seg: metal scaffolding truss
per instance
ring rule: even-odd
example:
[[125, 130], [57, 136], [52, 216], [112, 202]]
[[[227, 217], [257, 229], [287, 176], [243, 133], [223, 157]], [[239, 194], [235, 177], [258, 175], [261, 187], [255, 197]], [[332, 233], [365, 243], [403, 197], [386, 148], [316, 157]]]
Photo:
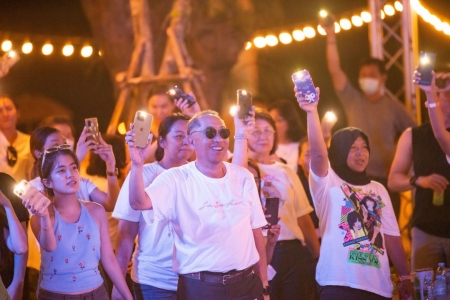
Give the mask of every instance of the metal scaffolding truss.
[[400, 18], [395, 19], [389, 18], [382, 19], [381, 12], [389, 0], [368, 0], [369, 7], [372, 17], [372, 21], [369, 26], [369, 32], [371, 52], [371, 56], [386, 61], [386, 67], [389, 71], [392, 68], [396, 68], [403, 74], [403, 85], [395, 91], [391, 91], [387, 90], [386, 92], [398, 98], [404, 98], [406, 107], [415, 115], [419, 124], [421, 122], [420, 113], [420, 104], [419, 94], [412, 82], [412, 76], [418, 55], [417, 22], [417, 18], [410, 5], [410, 0], [402, 0], [403, 10]]

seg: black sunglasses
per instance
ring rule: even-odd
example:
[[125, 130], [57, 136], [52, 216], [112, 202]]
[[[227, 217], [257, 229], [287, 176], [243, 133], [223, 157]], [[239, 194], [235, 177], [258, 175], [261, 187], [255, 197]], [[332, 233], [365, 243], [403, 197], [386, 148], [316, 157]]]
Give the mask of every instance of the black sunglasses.
[[222, 139], [227, 139], [230, 135], [230, 130], [227, 128], [222, 128], [218, 130], [217, 130], [213, 127], [207, 127], [205, 130], [201, 131], [192, 131], [191, 134], [197, 132], [204, 132], [206, 137], [209, 139], [213, 139], [217, 136], [217, 132], [219, 134]]
[[7, 149], [7, 162], [10, 167], [12, 167], [16, 164], [18, 156], [17, 151], [13, 146], [8, 146]]

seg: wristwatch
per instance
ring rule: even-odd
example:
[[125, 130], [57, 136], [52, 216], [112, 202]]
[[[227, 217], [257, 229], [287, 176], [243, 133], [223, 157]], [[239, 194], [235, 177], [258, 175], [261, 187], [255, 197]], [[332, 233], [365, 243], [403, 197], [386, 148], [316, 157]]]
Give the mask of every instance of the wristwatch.
[[270, 286], [265, 286], [263, 289], [263, 295], [270, 295], [271, 291], [272, 291], [272, 287]]
[[110, 172], [106, 170], [106, 175], [109, 176], [113, 176], [117, 177], [118, 175], [118, 167], [117, 169], [116, 167], [114, 172]]

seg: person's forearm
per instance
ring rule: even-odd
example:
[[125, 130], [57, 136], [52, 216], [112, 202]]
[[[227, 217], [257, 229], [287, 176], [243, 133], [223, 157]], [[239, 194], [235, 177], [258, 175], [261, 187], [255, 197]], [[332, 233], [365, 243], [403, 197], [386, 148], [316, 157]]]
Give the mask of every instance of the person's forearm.
[[101, 258], [101, 263], [106, 272], [116, 288], [124, 299], [133, 299], [125, 281], [125, 277], [121, 274], [119, 265], [113, 254], [112, 249], [108, 253], [108, 254]]
[[116, 250], [115, 255], [122, 273], [125, 279], [127, 271], [128, 265], [130, 260], [134, 245], [134, 240], [136, 236], [138, 229], [138, 223], [123, 220], [119, 220], [118, 231], [115, 248]]
[[264, 242], [264, 238], [262, 234], [261, 229], [254, 229], [253, 232], [254, 239], [256, 248], [260, 258], [257, 264], [256, 263], [254, 269], [256, 273], [260, 278], [263, 284], [263, 287], [268, 286], [267, 268], [266, 253]]
[[413, 189], [415, 187], [410, 184], [410, 181], [411, 177], [409, 174], [397, 173], [393, 173], [389, 175], [388, 180], [388, 185], [389, 189], [393, 192], [401, 192]]
[[312, 111], [307, 113], [307, 130], [308, 138], [310, 145], [311, 160], [310, 164], [312, 169], [315, 174], [320, 176], [325, 174], [328, 167], [328, 158], [327, 147], [324, 140], [321, 128], [320, 121], [316, 108]]
[[40, 217], [40, 222], [39, 235], [38, 239], [40, 244], [45, 251], [49, 252], [53, 252], [56, 248], [57, 244], [56, 243], [56, 239], [51, 222], [49, 215], [45, 215], [45, 216]]
[[403, 246], [401, 240], [401, 236], [393, 236], [385, 234], [384, 235], [386, 248], [388, 255], [399, 275], [401, 276], [410, 274], [410, 271], [407, 265], [406, 258]]
[[248, 149], [247, 151], [248, 142], [247, 138], [239, 138], [234, 140], [234, 147], [232, 161], [233, 164], [241, 166], [247, 168], [248, 166]]
[[152, 209], [152, 203], [149, 196], [146, 194], [143, 179], [143, 165], [139, 165], [133, 164], [130, 171], [129, 190], [129, 197], [130, 205], [133, 209], [138, 210], [145, 210]]
[[303, 234], [305, 239], [305, 242], [311, 254], [314, 258], [318, 258], [320, 253], [320, 245], [315, 230], [314, 225], [309, 214], [303, 216], [298, 218], [297, 221], [298, 225], [302, 231]]
[[273, 258], [274, 250], [276, 243], [271, 243], [266, 239], [266, 244], [265, 248], [266, 252], [266, 259], [268, 266]]
[[108, 186], [106, 201], [105, 205], [103, 205], [105, 209], [108, 213], [113, 211], [120, 191], [120, 187], [117, 176], [107, 176]]
[[25, 254], [15, 254], [14, 257], [14, 276], [12, 281], [9, 287], [7, 288], [9, 289], [13, 288], [14, 290], [13, 292], [15, 296], [15, 299], [22, 299], [23, 289], [24, 285], [24, 281], [27, 264], [28, 256], [28, 252], [23, 253]]
[[7, 243], [11, 251], [17, 254], [23, 254], [28, 251], [27, 238], [26, 233], [13, 210], [12, 205], [5, 205], [4, 207], [7, 219], [8, 220], [9, 232], [10, 233], [8, 237]]

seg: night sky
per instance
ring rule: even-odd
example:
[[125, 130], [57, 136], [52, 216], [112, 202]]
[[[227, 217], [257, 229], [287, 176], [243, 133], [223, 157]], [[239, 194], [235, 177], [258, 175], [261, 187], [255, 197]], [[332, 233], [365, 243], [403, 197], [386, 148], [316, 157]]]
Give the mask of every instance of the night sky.
[[[67, 58], [56, 52], [48, 57], [42, 55], [36, 45], [31, 55], [24, 55], [5, 78], [0, 79], [0, 89], [14, 96], [25, 94], [38, 94], [54, 99], [72, 110], [76, 127], [80, 130], [84, 123], [83, 118], [98, 116], [101, 129], [106, 129], [112, 112], [115, 97], [110, 76], [100, 57], [82, 58], [78, 55]], [[260, 92], [269, 99], [286, 98], [293, 98], [290, 77], [291, 73], [300, 68], [308, 69], [312, 74], [316, 85], [321, 87], [322, 92], [320, 109], [324, 111], [330, 109], [341, 112], [331, 85], [331, 80], [326, 70], [325, 57], [325, 37], [318, 36], [313, 39], [259, 50], [258, 57], [260, 68]], [[90, 27], [83, 13], [80, 2], [75, 0], [0, 0], [2, 11], [0, 19], [0, 37], [3, 42], [5, 32], [47, 35], [91, 37]], [[364, 8], [367, 4], [367, 0], [308, 0], [283, 0], [284, 19], [280, 20], [268, 20], [257, 29], [263, 29], [287, 26], [308, 21], [315, 25], [318, 10], [324, 8], [339, 16], [344, 13]], [[341, 64], [352, 82], [356, 82], [358, 62], [369, 55], [369, 46], [367, 34], [367, 24], [362, 27], [339, 33], [337, 38], [341, 56]], [[419, 19], [420, 50], [437, 52], [436, 70], [450, 70], [450, 38]], [[421, 0], [421, 3], [446, 21], [450, 22], [450, 0]], [[387, 85], [395, 85], [402, 81], [396, 72], [390, 74], [392, 82]], [[21, 110], [30, 109], [22, 106]], [[342, 120], [338, 125], [345, 125]]]

